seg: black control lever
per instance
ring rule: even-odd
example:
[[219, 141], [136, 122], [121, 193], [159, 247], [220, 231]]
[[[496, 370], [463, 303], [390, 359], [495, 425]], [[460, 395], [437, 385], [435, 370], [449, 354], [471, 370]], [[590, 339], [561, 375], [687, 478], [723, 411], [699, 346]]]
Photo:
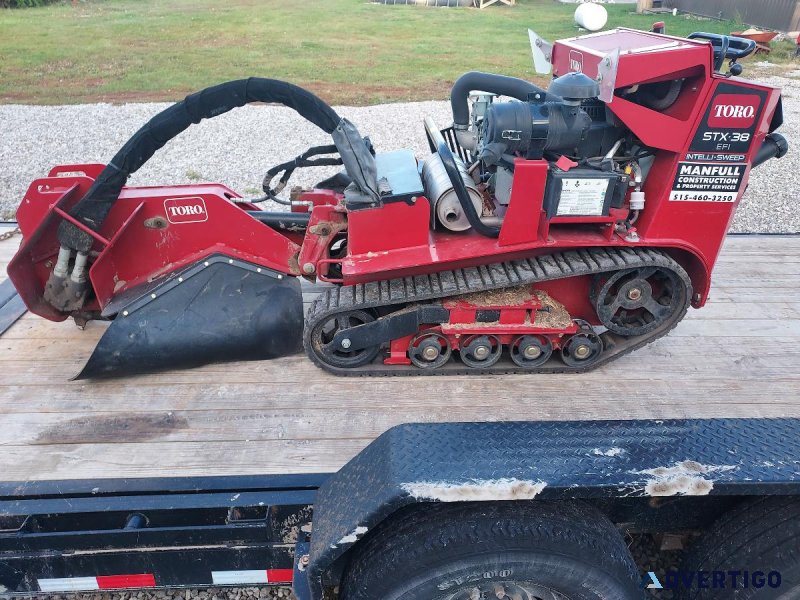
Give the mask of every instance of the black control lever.
[[708, 41], [711, 43], [714, 49], [714, 71], [720, 72], [725, 60], [728, 59], [734, 62], [751, 54], [756, 48], [756, 42], [752, 40], [733, 36], [704, 32], [695, 32], [688, 35], [688, 39], [696, 39]]

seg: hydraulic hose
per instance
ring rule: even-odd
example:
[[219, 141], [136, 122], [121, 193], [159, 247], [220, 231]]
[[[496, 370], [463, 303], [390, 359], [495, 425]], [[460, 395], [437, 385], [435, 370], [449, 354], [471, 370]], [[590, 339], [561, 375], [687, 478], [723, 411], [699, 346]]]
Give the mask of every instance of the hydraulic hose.
[[480, 216], [473, 205], [452, 152], [440, 132], [431, 118], [427, 117], [424, 122], [427, 135], [431, 146], [435, 148], [441, 159], [460, 204], [472, 228], [483, 236], [497, 238], [500, 233], [500, 227], [486, 225], [481, 221]]
[[464, 74], [454, 84], [451, 91], [451, 106], [456, 130], [468, 128], [469, 122], [469, 112], [468, 99], [471, 91], [476, 90], [512, 97], [524, 101], [528, 99], [529, 95], [538, 93], [546, 94], [545, 90], [523, 79], [500, 75], [473, 71]]
[[[130, 176], [153, 156], [155, 152], [191, 125], [252, 102], [278, 103], [294, 109], [303, 117], [330, 134], [334, 133], [342, 120], [330, 106], [310, 92], [292, 84], [278, 80], [259, 78], [249, 78], [216, 85], [190, 95], [156, 115], [130, 138], [101, 173], [82, 199], [70, 211], [71, 216], [92, 230], [98, 230]], [[68, 221], [63, 221], [59, 227], [58, 236], [61, 246], [85, 253], [91, 249], [94, 241], [90, 235]]]

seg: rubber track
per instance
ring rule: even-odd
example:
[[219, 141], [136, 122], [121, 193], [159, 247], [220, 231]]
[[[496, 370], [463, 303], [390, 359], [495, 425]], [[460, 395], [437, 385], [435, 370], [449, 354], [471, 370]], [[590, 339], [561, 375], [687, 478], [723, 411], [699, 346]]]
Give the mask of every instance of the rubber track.
[[[346, 376], [451, 375], [482, 375], [496, 373], [576, 373], [589, 371], [637, 349], [667, 334], [684, 316], [689, 306], [692, 290], [690, 279], [681, 265], [659, 250], [647, 248], [586, 248], [525, 259], [409, 277], [330, 288], [317, 297], [310, 308], [306, 319], [303, 342], [306, 352], [316, 365], [334, 374]], [[428, 370], [411, 365], [383, 365], [381, 358], [365, 366], [350, 369], [331, 366], [323, 361], [313, 350], [310, 338], [312, 330], [318, 323], [339, 312], [435, 300], [463, 294], [534, 284], [541, 282], [650, 266], [666, 268], [675, 272], [684, 283], [686, 292], [684, 305], [672, 318], [650, 334], [634, 337], [625, 337], [607, 332], [602, 335], [605, 349], [599, 360], [585, 367], [566, 367], [555, 354], [544, 366], [534, 369], [522, 369], [505, 356], [492, 367], [481, 369], [469, 368], [453, 358], [441, 368]]]

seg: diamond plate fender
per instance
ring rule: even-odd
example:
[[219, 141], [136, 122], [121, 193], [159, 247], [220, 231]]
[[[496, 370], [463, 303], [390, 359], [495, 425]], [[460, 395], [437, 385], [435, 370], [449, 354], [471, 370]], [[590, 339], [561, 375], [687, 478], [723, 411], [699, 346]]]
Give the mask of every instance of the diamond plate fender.
[[800, 494], [800, 419], [714, 419], [706, 420], [525, 422], [405, 424], [386, 431], [319, 488], [314, 509], [313, 532], [307, 571], [309, 588], [299, 600], [321, 599], [324, 587], [337, 584], [346, 554], [362, 536], [401, 507], [418, 502], [527, 500], [534, 498], [608, 498], [662, 496]]

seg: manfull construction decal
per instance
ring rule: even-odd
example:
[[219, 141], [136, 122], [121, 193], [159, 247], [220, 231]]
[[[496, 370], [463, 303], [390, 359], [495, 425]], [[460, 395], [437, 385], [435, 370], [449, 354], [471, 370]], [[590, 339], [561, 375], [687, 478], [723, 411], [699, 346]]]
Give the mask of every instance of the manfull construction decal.
[[668, 200], [675, 201], [716, 202], [735, 202], [738, 195], [747, 165], [743, 163], [735, 164], [709, 163], [680, 162], [674, 183]]
[[689, 149], [690, 153], [707, 153], [712, 156], [748, 153], [758, 124], [767, 95], [767, 91], [746, 88], [730, 83], [720, 83], [717, 88]]

